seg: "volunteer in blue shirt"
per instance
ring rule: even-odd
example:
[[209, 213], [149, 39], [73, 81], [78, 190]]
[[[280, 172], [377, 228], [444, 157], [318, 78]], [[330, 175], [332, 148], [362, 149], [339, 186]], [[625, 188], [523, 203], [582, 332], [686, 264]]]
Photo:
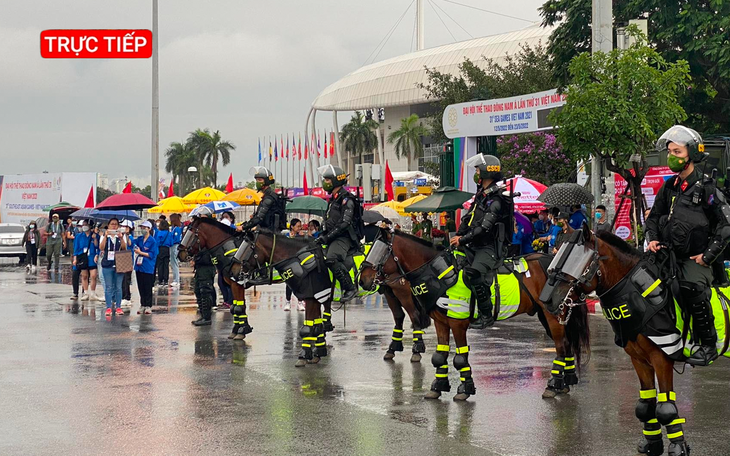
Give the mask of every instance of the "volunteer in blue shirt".
[[[74, 271], [74, 275], [79, 274], [81, 278], [82, 294], [81, 300], [98, 300], [95, 292], [97, 275], [97, 263], [98, 247], [94, 241], [94, 236], [90, 229], [90, 223], [85, 220], [81, 222], [81, 233], [75, 235], [72, 263]], [[74, 290], [74, 297], [78, 298], [78, 283], [77, 281]], [[92, 280], [92, 289], [89, 290], [90, 277]]]
[[571, 208], [572, 212], [569, 219], [569, 224], [572, 229], [577, 230], [582, 228], [583, 224], [587, 224], [588, 220], [582, 209], [580, 205], [576, 205]]
[[122, 301], [122, 286], [124, 274], [116, 272], [116, 253], [123, 250], [127, 250], [128, 247], [125, 235], [120, 229], [119, 220], [115, 218], [111, 218], [108, 223], [107, 229], [103, 234], [99, 240], [100, 258], [104, 280], [106, 304], [105, 316], [111, 316], [114, 308], [116, 305], [116, 314], [120, 316], [124, 315], [121, 305]]
[[[131, 302], [132, 298], [131, 291], [131, 285], [133, 272], [130, 271], [123, 274], [122, 289], [122, 299], [121, 306], [123, 309], [127, 308], [131, 308]], [[124, 219], [120, 225], [120, 230], [124, 236], [125, 242], [129, 249], [133, 249], [134, 233], [134, 222], [128, 219]]]
[[157, 283], [161, 286], [167, 286], [169, 278], [170, 250], [173, 244], [173, 236], [169, 229], [169, 224], [166, 219], [161, 219], [158, 224], [156, 233], [154, 235], [158, 245], [158, 253], [156, 261]]
[[149, 220], [144, 222], [140, 226], [143, 234], [134, 240], [135, 265], [134, 267], [142, 306], [137, 314], [152, 314], [151, 310], [153, 299], [152, 291], [155, 278], [155, 266], [158, 253], [158, 246], [157, 242], [152, 234], [153, 225]]
[[182, 227], [180, 214], [172, 214], [170, 217], [172, 240], [172, 246], [170, 250], [170, 266], [172, 270], [172, 281], [170, 285], [172, 289], [179, 288], [180, 284], [180, 278], [178, 254], [178, 248], [182, 239]]
[[544, 242], [548, 242], [549, 250], [548, 248], [548, 253], [556, 253], [556, 243], [558, 236], [562, 231], [562, 226], [557, 223], [557, 219], [559, 212], [559, 208], [553, 208], [549, 214], [550, 228], [546, 236], [541, 237], [540, 240]]

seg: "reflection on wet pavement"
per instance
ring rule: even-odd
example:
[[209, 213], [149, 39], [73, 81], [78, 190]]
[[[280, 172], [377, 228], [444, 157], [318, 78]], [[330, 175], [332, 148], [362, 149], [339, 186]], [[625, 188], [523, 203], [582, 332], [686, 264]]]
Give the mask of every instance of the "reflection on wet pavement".
[[[212, 327], [196, 328], [189, 324], [196, 312], [188, 273], [180, 290], [157, 289], [154, 315], [136, 315], [136, 307], [125, 317], [103, 317], [104, 303], [70, 301], [70, 274], [66, 264], [59, 274], [40, 268], [30, 275], [21, 267], [0, 261], [0, 330], [4, 342], [0, 347], [0, 454], [344, 454], [574, 455], [633, 454], [642, 430], [633, 414], [639, 386], [627, 356], [613, 345], [611, 329], [600, 316], [591, 316], [593, 351], [579, 383], [570, 394], [551, 400], [541, 399], [555, 351], [536, 318], [519, 317], [483, 332], [470, 331], [471, 362], [478, 393], [466, 403], [453, 403], [459, 375], [450, 367], [451, 391], [435, 402], [422, 399], [435, 374], [429, 358], [436, 345], [433, 327], [426, 330], [427, 352], [421, 363], [410, 363], [409, 343], [392, 363], [381, 360], [390, 340], [393, 319], [381, 296], [372, 296], [332, 313], [336, 331], [327, 335], [331, 354], [319, 364], [297, 369], [293, 367], [299, 350], [298, 331], [303, 322], [303, 312], [283, 312], [284, 292], [283, 286], [262, 287], [247, 293], [249, 319], [255, 331], [242, 343], [227, 340], [233, 320], [228, 311], [216, 311]], [[711, 368], [691, 370], [675, 378], [680, 415], [688, 420], [685, 430], [695, 454], [730, 454], [730, 445], [716, 420], [730, 411], [727, 389], [730, 364], [725, 359]]]

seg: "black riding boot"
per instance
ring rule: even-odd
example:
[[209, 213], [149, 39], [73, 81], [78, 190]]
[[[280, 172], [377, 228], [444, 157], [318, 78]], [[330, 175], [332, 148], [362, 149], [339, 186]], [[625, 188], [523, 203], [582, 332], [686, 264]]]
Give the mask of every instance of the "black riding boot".
[[717, 334], [714, 327], [711, 306], [709, 302], [702, 301], [692, 303], [691, 312], [692, 316], [693, 338], [695, 343], [701, 346], [693, 351], [692, 355], [688, 358], [686, 362], [691, 365], [705, 366], [711, 364], [718, 356], [716, 345], [717, 341]]
[[203, 302], [200, 309], [201, 314], [201, 318], [191, 323], [196, 326], [207, 326], [212, 324], [212, 302], [208, 299], [204, 298]]
[[344, 303], [353, 299], [357, 294], [357, 290], [353, 283], [348, 270], [342, 263], [336, 263], [333, 266], [333, 274], [335, 278], [340, 284], [343, 293], [340, 301]]
[[470, 324], [470, 328], [475, 329], [483, 329], [494, 324], [494, 319], [492, 314], [493, 308], [491, 301], [491, 294], [490, 287], [483, 283], [479, 283], [471, 287], [476, 296], [478, 311], [478, 318]]

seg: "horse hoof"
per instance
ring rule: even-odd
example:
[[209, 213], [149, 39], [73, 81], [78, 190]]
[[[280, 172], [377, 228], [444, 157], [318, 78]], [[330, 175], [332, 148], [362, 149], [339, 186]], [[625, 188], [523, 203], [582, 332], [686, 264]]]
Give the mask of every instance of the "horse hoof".
[[437, 391], [428, 391], [424, 396], [425, 399], [436, 399], [440, 398], [441, 394], [441, 392]]
[[421, 361], [422, 357], [420, 353], [413, 353], [410, 361], [412, 362], [410, 363], [418, 363]]
[[243, 341], [245, 339], [245, 335], [241, 334], [236, 334], [233, 338], [234, 341]]
[[298, 359], [298, 360], [295, 365], [295, 367], [305, 367], [307, 364], [307, 360], [303, 359]]
[[470, 396], [469, 394], [463, 393], [458, 393], [454, 396], [453, 400], [457, 402], [460, 401], [466, 401]]
[[383, 359], [387, 361], [392, 360], [395, 358], [395, 353], [393, 352], [387, 351], [383, 358]]
[[315, 357], [312, 359], [307, 361], [308, 364], [315, 364], [319, 363], [320, 359], [319, 357]]
[[234, 339], [236, 335], [237, 334], [229, 334], [227, 338], [230, 339]]
[[542, 395], [542, 397], [543, 399], [554, 398], [556, 397], [558, 393], [556, 391], [549, 389], [545, 389], [545, 390]]

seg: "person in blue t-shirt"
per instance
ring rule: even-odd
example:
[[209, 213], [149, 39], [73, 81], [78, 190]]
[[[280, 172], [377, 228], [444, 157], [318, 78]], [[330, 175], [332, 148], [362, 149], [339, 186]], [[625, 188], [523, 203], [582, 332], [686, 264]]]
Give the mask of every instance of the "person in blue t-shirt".
[[158, 246], [157, 242], [152, 234], [153, 225], [149, 220], [144, 222], [140, 226], [143, 234], [134, 240], [135, 265], [134, 267], [139, 291], [140, 295], [141, 307], [138, 313], [151, 314], [151, 310], [153, 299], [152, 291], [155, 278], [154, 274], [156, 261], [158, 253]]
[[543, 242], [547, 242], [549, 247], [548, 248], [548, 253], [553, 254], [557, 252], [556, 245], [557, 240], [559, 236], [563, 229], [562, 226], [564, 222], [562, 221], [557, 221], [560, 213], [558, 208], [552, 208], [549, 214], [550, 228], [547, 234], [539, 239]]
[[580, 205], [575, 205], [571, 207], [572, 211], [569, 220], [569, 224], [572, 229], [576, 230], [581, 229], [584, 223], [587, 224], [588, 220]]
[[169, 229], [169, 224], [166, 219], [161, 219], [154, 235], [158, 245], [158, 255], [156, 261], [157, 283], [161, 286], [167, 286], [169, 278], [170, 251], [173, 244], [173, 236]]
[[171, 223], [170, 231], [172, 235], [172, 246], [170, 249], [170, 265], [172, 272], [172, 281], [170, 285], [172, 289], [179, 288], [180, 284], [180, 278], [178, 254], [178, 249], [182, 239], [182, 233], [183, 233], [180, 214], [172, 214], [170, 217], [170, 225]]
[[[72, 263], [74, 270], [74, 274], [79, 273], [81, 280], [82, 292], [81, 301], [88, 300], [97, 301], [101, 299], [96, 296], [97, 270], [97, 264], [98, 246], [95, 241], [95, 236], [91, 231], [89, 222], [85, 220], [81, 222], [81, 233], [75, 235], [74, 249], [72, 253]], [[74, 297], [78, 297], [78, 288], [74, 288]]]
[[540, 238], [547, 235], [549, 231], [551, 226], [549, 218], [549, 214], [547, 209], [544, 209], [539, 212], [538, 219], [533, 225], [535, 233], [535, 238]]

